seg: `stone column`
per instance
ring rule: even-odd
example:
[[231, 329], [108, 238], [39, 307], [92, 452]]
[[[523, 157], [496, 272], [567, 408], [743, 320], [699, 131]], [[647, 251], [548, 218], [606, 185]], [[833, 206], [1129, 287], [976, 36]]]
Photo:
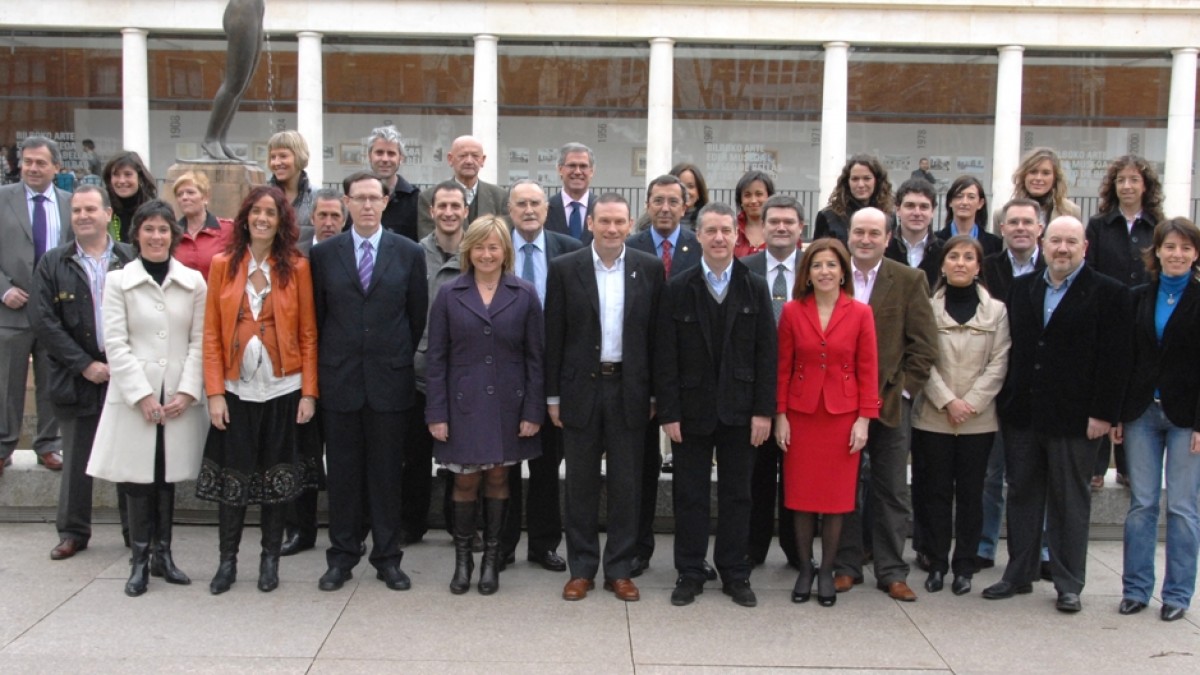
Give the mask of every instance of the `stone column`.
[[322, 34], [317, 32], [304, 31], [297, 34], [298, 40], [297, 73], [298, 77], [297, 110], [297, 130], [306, 140], [310, 153], [310, 160], [307, 169], [310, 184], [315, 191], [322, 186], [324, 177], [323, 128], [323, 77]]
[[1196, 114], [1197, 62], [1197, 47], [1172, 50], [1173, 58], [1163, 182], [1164, 199], [1163, 212], [1166, 217], [1191, 216], [1192, 171]]
[[848, 91], [848, 43], [839, 41], [825, 43], [823, 85], [819, 178], [820, 196], [817, 210], [826, 203], [835, 186], [846, 159]]
[[1023, 46], [1005, 46], [998, 49], [999, 55], [996, 90], [996, 102], [994, 126], [994, 141], [992, 163], [992, 183], [989, 204], [994, 219], [996, 211], [1012, 197], [1013, 187], [1011, 177], [1019, 164], [1021, 152], [1021, 130], [1023, 63]]
[[650, 40], [646, 161], [646, 175], [643, 184], [653, 178], [668, 172], [673, 164], [673, 53], [674, 39], [659, 37]]
[[479, 178], [487, 182], [498, 183], [499, 150], [498, 139], [498, 38], [493, 35], [484, 34], [475, 36], [473, 97], [473, 118], [472, 135], [479, 139], [489, 159], [481, 170]]
[[148, 92], [148, 77], [147, 30], [138, 28], [126, 28], [121, 31], [123, 38], [122, 42], [123, 54], [122, 60], [123, 104], [123, 130], [122, 145], [123, 149], [137, 152], [148, 167], [151, 165], [150, 146], [150, 132]]

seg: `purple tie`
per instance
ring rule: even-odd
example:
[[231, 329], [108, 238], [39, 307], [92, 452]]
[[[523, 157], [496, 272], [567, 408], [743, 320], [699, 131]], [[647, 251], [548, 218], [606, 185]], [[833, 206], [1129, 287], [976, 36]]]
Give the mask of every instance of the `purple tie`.
[[370, 241], [364, 240], [361, 245], [362, 255], [358, 267], [358, 271], [361, 283], [364, 291], [368, 290], [373, 271], [374, 263], [372, 251], [372, 246]]
[[48, 225], [44, 202], [49, 198], [42, 194], [38, 194], [33, 196], [34, 202], [33, 219], [32, 226], [34, 249], [34, 261], [35, 265], [45, 253], [47, 249], [47, 245]]

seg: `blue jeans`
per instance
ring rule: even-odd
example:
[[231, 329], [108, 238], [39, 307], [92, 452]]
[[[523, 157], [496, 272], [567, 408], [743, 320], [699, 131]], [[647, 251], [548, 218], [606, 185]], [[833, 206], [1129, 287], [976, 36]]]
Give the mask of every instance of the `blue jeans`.
[[1153, 403], [1139, 418], [1124, 425], [1126, 458], [1131, 484], [1131, 502], [1124, 528], [1124, 555], [1123, 594], [1125, 598], [1148, 603], [1155, 583], [1154, 560], [1165, 458], [1167, 498], [1166, 547], [1166, 570], [1161, 596], [1164, 604], [1188, 609], [1194, 589], [1197, 569], [1197, 554], [1200, 549], [1200, 516], [1197, 511], [1197, 499], [1200, 494], [1200, 455], [1190, 453], [1192, 429], [1174, 426], [1165, 416], [1159, 403]]

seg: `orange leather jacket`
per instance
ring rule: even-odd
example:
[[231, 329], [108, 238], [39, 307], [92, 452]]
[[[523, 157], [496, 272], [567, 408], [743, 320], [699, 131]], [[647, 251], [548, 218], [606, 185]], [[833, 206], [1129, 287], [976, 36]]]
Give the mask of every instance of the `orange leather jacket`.
[[[317, 332], [311, 274], [308, 259], [298, 256], [293, 261], [293, 273], [286, 288], [273, 281], [272, 299], [281, 369], [285, 376], [300, 372], [302, 381], [301, 392], [303, 396], [318, 397], [317, 364]], [[213, 259], [210, 271], [204, 330], [203, 351], [205, 394], [211, 396], [225, 393], [225, 381], [239, 377], [239, 362], [232, 352], [239, 308], [242, 304], [247, 280], [248, 258], [244, 259], [237, 273], [230, 279], [228, 272], [230, 255], [222, 253]]]

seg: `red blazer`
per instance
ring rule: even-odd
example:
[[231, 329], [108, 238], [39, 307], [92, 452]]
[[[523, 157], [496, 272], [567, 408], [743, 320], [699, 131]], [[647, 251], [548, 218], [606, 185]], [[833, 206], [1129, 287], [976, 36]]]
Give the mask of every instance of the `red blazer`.
[[823, 399], [825, 408], [831, 414], [857, 413], [859, 417], [878, 418], [882, 402], [879, 396], [877, 353], [874, 320], [871, 308], [843, 294], [838, 299], [825, 331], [821, 330], [815, 298], [811, 295], [804, 299], [791, 301], [785, 305], [779, 323], [777, 398], [777, 413], [789, 411], [812, 413], [817, 410], [818, 401]]
[[[281, 287], [274, 279], [272, 293], [277, 339], [282, 363], [277, 364], [285, 375], [301, 372], [301, 391], [304, 396], [318, 396], [317, 368], [317, 333], [312, 282], [308, 260], [298, 255], [293, 260], [293, 273], [286, 287]], [[206, 306], [203, 357], [206, 395], [225, 394], [224, 382], [238, 377], [240, 365], [231, 353], [238, 313], [245, 294], [249, 253], [244, 258], [239, 269], [231, 280], [228, 275], [229, 254], [219, 254], [212, 261]]]

